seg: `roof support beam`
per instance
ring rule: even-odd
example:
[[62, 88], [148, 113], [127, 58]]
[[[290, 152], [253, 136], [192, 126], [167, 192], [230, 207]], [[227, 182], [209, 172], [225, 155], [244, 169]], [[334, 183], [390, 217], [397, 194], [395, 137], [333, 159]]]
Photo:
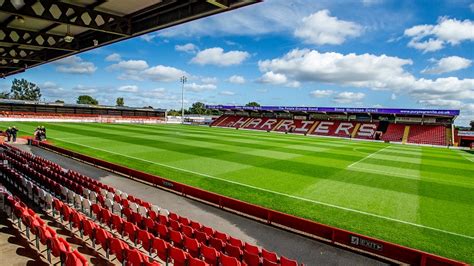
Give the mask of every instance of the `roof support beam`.
[[6, 43], [14, 45], [24, 45], [28, 46], [41, 48], [62, 50], [69, 51], [78, 51], [78, 45], [77, 40], [72, 41], [74, 42], [68, 43], [64, 42], [63, 36], [54, 35], [45, 33], [17, 29], [9, 28], [0, 29], [0, 42]]
[[58, 23], [87, 28], [91, 30], [114, 34], [126, 37], [130, 35], [130, 23], [129, 19], [84, 7], [57, 1], [49, 0], [42, 0], [38, 1], [34, 0], [25, 0], [25, 6], [18, 9], [12, 4], [12, 1], [6, 1], [0, 2], [0, 9], [5, 12], [16, 15], [50, 21], [52, 23]]
[[2, 47], [0, 43], [0, 56], [7, 57], [11, 57], [13, 61], [13, 59], [23, 60], [37, 62], [41, 62], [47, 59], [44, 52], [42, 51], [33, 50], [24, 48], [12, 47]]

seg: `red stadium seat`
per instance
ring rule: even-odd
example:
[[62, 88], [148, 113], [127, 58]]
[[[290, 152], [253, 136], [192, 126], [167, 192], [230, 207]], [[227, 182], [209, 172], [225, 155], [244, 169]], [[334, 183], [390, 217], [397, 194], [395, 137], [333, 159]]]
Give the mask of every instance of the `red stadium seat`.
[[261, 262], [260, 259], [259, 255], [257, 254], [252, 253], [246, 250], [244, 250], [243, 255], [243, 261], [249, 266], [259, 266]]
[[170, 247], [170, 257], [173, 263], [173, 265], [178, 266], [184, 266], [186, 265], [187, 255], [184, 251], [178, 248], [174, 247]]
[[242, 265], [240, 261], [234, 257], [228, 256], [221, 253], [220, 256], [220, 261], [222, 266], [240, 266]]
[[298, 265], [297, 261], [293, 260], [291, 260], [283, 256], [280, 257], [280, 262], [281, 266], [298, 266]]
[[181, 228], [181, 232], [185, 235], [189, 237], [194, 238], [194, 229], [189, 226], [184, 226]]
[[199, 254], [200, 245], [198, 241], [196, 239], [185, 236], [184, 237], [184, 247], [187, 251], [189, 253], [194, 257], [197, 257]]
[[149, 250], [153, 253], [156, 253], [161, 260], [166, 262], [168, 259], [168, 250], [169, 248], [167, 242], [159, 238], [155, 238], [157, 237], [153, 238], [151, 250]]
[[264, 258], [263, 259], [263, 266], [279, 266], [280, 264], [276, 262], [270, 261]]
[[199, 222], [191, 221], [191, 227], [195, 230], [196, 230], [200, 231], [202, 227], [202, 226]]
[[260, 253], [260, 251], [258, 247], [250, 244], [249, 243], [245, 243], [244, 248], [244, 250], [250, 253], [259, 255]]
[[195, 231], [194, 234], [195, 238], [200, 242], [206, 244], [207, 244], [209, 237], [208, 235], [203, 232], [199, 231]]
[[168, 216], [169, 219], [172, 220], [179, 221], [179, 217], [180, 219], [179, 215], [178, 215], [175, 213], [170, 212]]
[[114, 213], [111, 217], [110, 228], [121, 234], [122, 233], [125, 221], [119, 216], [115, 214]]
[[229, 243], [225, 246], [225, 252], [227, 255], [238, 259], [241, 260], [243, 253], [240, 247], [235, 246]]
[[276, 253], [267, 251], [266, 249], [262, 249], [262, 257], [270, 262], [278, 263], [276, 262], [278, 262], [278, 258]]
[[206, 246], [207, 245], [202, 245], [200, 251], [201, 249], [201, 254], [204, 258], [205, 261], [211, 265], [216, 265], [218, 258], [218, 253], [214, 248]]
[[202, 231], [208, 235], [209, 237], [213, 237], [215, 232], [215, 230], [213, 228], [205, 226], [203, 226]]
[[229, 243], [230, 243], [234, 246], [236, 246], [240, 248], [243, 248], [244, 244], [243, 244], [242, 240], [232, 237], [229, 237]]
[[136, 237], [136, 233], [138, 229], [133, 223], [129, 222], [125, 222], [123, 232], [123, 236], [128, 236], [129, 240], [135, 243]]
[[172, 227], [170, 228], [176, 231], [181, 231], [181, 225], [178, 221], [174, 220], [170, 220], [169, 222], [169, 226]]
[[126, 257], [127, 263], [126, 265], [133, 266], [141, 266], [147, 259], [139, 250], [135, 249], [126, 249], [127, 255], [127, 259]]
[[188, 262], [188, 266], [209, 266], [209, 264], [204, 261], [201, 260], [196, 258], [190, 257], [192, 258], [189, 258]]
[[181, 233], [177, 231], [173, 230], [170, 230], [170, 240], [172, 241], [173, 245], [173, 246], [181, 248], [183, 245], [183, 237]]
[[86, 258], [76, 250], [73, 250], [75, 251], [65, 253], [65, 257], [64, 266], [87, 266], [88, 264]]
[[110, 254], [115, 255], [115, 256], [119, 262], [123, 262], [126, 254], [124, 254], [125, 250], [126, 250], [130, 247], [125, 242], [117, 238], [113, 237], [111, 238], [110, 239], [110, 245], [109, 250]]
[[151, 242], [154, 237], [152, 234], [147, 231], [139, 229], [137, 235], [137, 243], [142, 245], [142, 246], [145, 250], [149, 252], [151, 247]]
[[70, 246], [68, 242], [67, 244], [67, 241], [60, 237], [58, 238], [52, 238], [49, 243], [50, 243], [51, 254], [56, 257], [60, 257], [62, 253], [63, 254], [70, 251]]
[[216, 231], [214, 235], [214, 239], [215, 238], [222, 240], [224, 243], [228, 241], [229, 240], [229, 236], [227, 234], [217, 231]]
[[112, 237], [112, 235], [104, 229], [102, 228], [96, 228], [95, 233], [95, 244], [100, 244], [106, 251], [107, 247], [108, 239]]
[[209, 245], [210, 246], [214, 248], [218, 251], [221, 252], [225, 246], [224, 242], [222, 240], [215, 238], [211, 237], [208, 241]]

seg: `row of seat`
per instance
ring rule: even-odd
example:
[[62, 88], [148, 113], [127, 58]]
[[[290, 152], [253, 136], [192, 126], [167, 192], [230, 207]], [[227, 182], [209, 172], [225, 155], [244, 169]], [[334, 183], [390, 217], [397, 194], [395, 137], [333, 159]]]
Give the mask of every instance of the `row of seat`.
[[[51, 263], [51, 255], [60, 259], [62, 265], [69, 266], [89, 265], [86, 259], [77, 249], [71, 249], [69, 243], [61, 237], [57, 236], [56, 231], [46, 224], [46, 222], [38, 216], [34, 210], [30, 208], [16, 196], [14, 196], [6, 190], [2, 190], [1, 194], [3, 198], [6, 199], [3, 211], [9, 212], [13, 220], [17, 219], [17, 225], [21, 232], [22, 223], [26, 228], [25, 233], [28, 240], [30, 239], [30, 233], [35, 235], [36, 248], [40, 253], [41, 251], [40, 243], [46, 247], [48, 261]], [[3, 178], [7, 175], [14, 176], [13, 170], [7, 168], [1, 164], [0, 169]]]
[[[82, 192], [83, 196], [71, 197], [71, 191], [67, 192], [63, 189], [58, 194], [68, 202], [75, 201], [75, 205], [79, 206], [78, 202], [81, 201], [81, 197], [88, 200], [92, 198], [99, 199], [103, 196], [107, 200], [97, 200], [91, 204], [98, 203], [102, 206], [107, 207], [113, 213], [117, 213], [124, 217], [129, 221], [133, 221], [139, 228], [148, 230], [150, 233], [158, 235], [180, 247], [189, 248], [196, 254], [196, 251], [189, 247], [195, 238], [200, 245], [213, 248], [218, 252], [225, 256], [230, 255], [234, 257], [239, 261], [249, 261], [253, 259], [255, 265], [268, 262], [276, 264], [280, 263], [284, 265], [297, 265], [297, 263], [284, 257], [279, 258], [276, 254], [257, 247], [234, 238], [208, 227], [203, 226], [198, 223], [150, 204], [109, 187], [101, 186], [100, 182], [93, 180], [96, 182], [80, 182], [92, 189], [90, 190], [84, 187], [76, 192]], [[78, 179], [80, 175], [73, 171], [67, 171], [45, 160], [24, 152], [19, 151], [9, 146], [9, 154], [18, 157], [25, 155], [32, 161], [32, 166], [37, 169], [48, 173], [49, 176], [57, 179], [68, 175], [70, 182], [58, 181], [69, 186], [74, 186], [75, 181], [80, 181], [85, 179]], [[41, 167], [39, 163], [48, 165]], [[185, 243], [188, 243], [188, 247], [184, 247]], [[17, 166], [22, 169], [22, 164]], [[113, 200], [113, 204], [109, 203]], [[109, 204], [106, 204], [108, 199]]]
[[[150, 262], [147, 256], [140, 251], [132, 248], [123, 241], [119, 239], [115, 239], [109, 232], [83, 214], [73, 208], [66, 203], [64, 203], [54, 196], [51, 208], [54, 218], [55, 212], [59, 213], [60, 222], [68, 222], [70, 229], [74, 228], [80, 230], [81, 238], [87, 236], [91, 241], [94, 248], [97, 243], [105, 250], [109, 251], [109, 243], [117, 243], [111, 246], [118, 246], [125, 247], [118, 252], [111, 253], [114, 254], [118, 254], [117, 259], [125, 265], [141, 265], [145, 266], [150, 265], [162, 265], [155, 261]], [[20, 184], [19, 187], [22, 188], [23, 180], [28, 179], [14, 172], [14, 170], [10, 170], [10, 174], [6, 176], [16, 184]], [[40, 201], [41, 195], [26, 195], [30, 198], [39, 198], [38, 203], [42, 202]], [[25, 187], [24, 191], [28, 194], [28, 189]], [[112, 251], [118, 251], [115, 247]], [[26, 183], [31, 183], [29, 179]], [[42, 191], [42, 187], [37, 190]], [[49, 208], [47, 204], [45, 208]], [[45, 189], [48, 189], [46, 185]]]

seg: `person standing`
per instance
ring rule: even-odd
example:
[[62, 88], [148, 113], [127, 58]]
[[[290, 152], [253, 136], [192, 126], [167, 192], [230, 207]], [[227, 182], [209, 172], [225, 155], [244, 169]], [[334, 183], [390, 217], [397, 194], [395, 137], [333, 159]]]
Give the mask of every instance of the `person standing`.
[[18, 130], [14, 125], [11, 131], [12, 139], [13, 142], [16, 142], [16, 139]]
[[11, 138], [11, 127], [8, 127], [6, 131], [7, 138], [7, 142], [10, 142]]

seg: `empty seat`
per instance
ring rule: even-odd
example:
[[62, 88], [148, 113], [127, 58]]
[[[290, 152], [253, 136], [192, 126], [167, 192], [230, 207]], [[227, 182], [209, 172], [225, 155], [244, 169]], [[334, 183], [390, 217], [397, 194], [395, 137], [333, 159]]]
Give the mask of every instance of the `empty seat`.
[[199, 254], [200, 245], [198, 241], [196, 239], [185, 236], [184, 237], [184, 247], [187, 251], [189, 253], [194, 257], [197, 257]]
[[280, 262], [281, 266], [298, 266], [298, 265], [297, 261], [289, 259], [283, 256], [280, 257]]
[[220, 261], [222, 266], [241, 266], [241, 262], [237, 259], [234, 257], [228, 256], [224, 254], [221, 253], [220, 256]]
[[276, 262], [278, 262], [278, 258], [276, 254], [277, 253], [267, 251], [266, 249], [262, 249], [262, 257], [270, 262], [278, 263]]
[[86, 258], [76, 250], [73, 250], [75, 251], [65, 253], [64, 266], [87, 266], [88, 264]]
[[249, 266], [259, 266], [260, 264], [260, 258], [258, 254], [255, 254], [250, 252], [246, 250], [244, 250], [243, 255], [243, 261]]
[[258, 247], [254, 245], [250, 244], [246, 242], [244, 246], [244, 250], [250, 253], [259, 255], [260, 253], [260, 251]]
[[218, 253], [214, 248], [206, 246], [207, 245], [202, 245], [200, 251], [201, 249], [201, 254], [205, 261], [210, 264], [212, 265], [216, 265], [218, 257]]
[[175, 266], [184, 266], [186, 265], [187, 255], [184, 251], [178, 248], [174, 247], [170, 247], [170, 256], [171, 260]]
[[168, 253], [169, 247], [167, 243], [163, 240], [155, 237], [152, 241], [152, 246], [150, 252], [152, 253], [156, 253], [161, 260], [165, 262], [168, 261]]

